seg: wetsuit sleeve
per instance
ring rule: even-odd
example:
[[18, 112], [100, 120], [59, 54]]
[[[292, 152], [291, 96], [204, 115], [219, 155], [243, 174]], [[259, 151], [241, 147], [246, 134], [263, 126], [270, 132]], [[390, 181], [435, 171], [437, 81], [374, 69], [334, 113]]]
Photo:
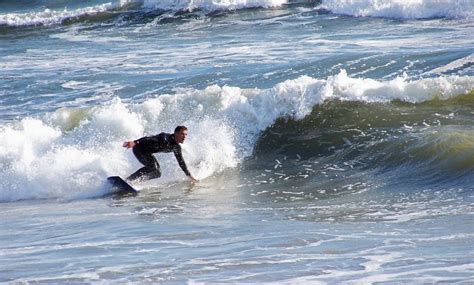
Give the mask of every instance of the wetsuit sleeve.
[[174, 151], [173, 151], [177, 160], [179, 165], [183, 171], [186, 175], [187, 176], [192, 176], [187, 168], [187, 167], [182, 155], [181, 146], [180, 148], [179, 146], [175, 148]]
[[159, 137], [157, 136], [150, 136], [148, 137], [143, 137], [134, 141], [135, 143], [140, 144], [147, 144], [151, 143], [156, 144], [160, 142]]

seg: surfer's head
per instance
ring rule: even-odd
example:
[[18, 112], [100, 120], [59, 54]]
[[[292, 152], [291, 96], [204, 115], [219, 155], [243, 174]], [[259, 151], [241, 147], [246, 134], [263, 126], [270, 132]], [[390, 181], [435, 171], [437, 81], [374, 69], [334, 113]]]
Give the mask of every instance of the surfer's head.
[[187, 127], [183, 126], [177, 126], [175, 129], [174, 133], [175, 141], [178, 143], [183, 143], [187, 135]]

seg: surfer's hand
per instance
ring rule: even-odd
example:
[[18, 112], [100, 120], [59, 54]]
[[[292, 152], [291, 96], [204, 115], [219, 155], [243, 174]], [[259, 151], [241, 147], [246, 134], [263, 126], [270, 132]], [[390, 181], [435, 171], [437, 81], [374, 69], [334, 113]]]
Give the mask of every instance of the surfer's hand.
[[133, 141], [126, 141], [128, 142], [124, 142], [122, 146], [126, 148], [132, 148], [137, 144]]
[[196, 183], [199, 181], [192, 176], [189, 176], [189, 178], [190, 178], [192, 183]]

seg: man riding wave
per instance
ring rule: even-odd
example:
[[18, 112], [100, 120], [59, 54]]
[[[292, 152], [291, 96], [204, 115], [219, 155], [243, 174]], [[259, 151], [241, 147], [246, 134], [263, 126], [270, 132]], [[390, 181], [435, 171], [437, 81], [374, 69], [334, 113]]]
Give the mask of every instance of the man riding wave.
[[132, 174], [126, 179], [129, 181], [142, 181], [161, 177], [160, 165], [153, 154], [154, 153], [165, 152], [163, 153], [173, 152], [177, 160], [179, 165], [185, 174], [190, 178], [192, 182], [198, 182], [190, 173], [183, 158], [180, 144], [183, 143], [187, 135], [187, 128], [184, 126], [177, 126], [175, 129], [173, 134], [163, 133], [153, 136], [143, 137], [137, 140], [124, 142], [123, 147], [128, 148], [132, 148], [133, 153], [140, 163], [145, 165]]

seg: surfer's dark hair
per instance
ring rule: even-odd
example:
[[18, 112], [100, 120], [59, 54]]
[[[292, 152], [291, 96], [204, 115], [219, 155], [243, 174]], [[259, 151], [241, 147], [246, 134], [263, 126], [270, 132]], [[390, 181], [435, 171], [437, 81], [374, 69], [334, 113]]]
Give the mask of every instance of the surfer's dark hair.
[[187, 127], [183, 126], [177, 126], [174, 131], [174, 133], [178, 133], [184, 130], [187, 130]]

